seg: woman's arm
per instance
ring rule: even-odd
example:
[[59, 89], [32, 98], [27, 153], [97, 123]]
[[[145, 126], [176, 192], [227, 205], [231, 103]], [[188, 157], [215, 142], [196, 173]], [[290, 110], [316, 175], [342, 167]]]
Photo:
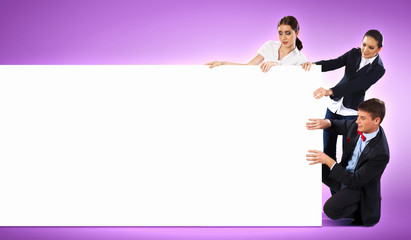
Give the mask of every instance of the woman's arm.
[[346, 66], [348, 58], [349, 58], [350, 54], [359, 51], [358, 49], [354, 48], [352, 49], [341, 56], [337, 58], [329, 60], [324, 60], [316, 62], [314, 63], [317, 65], [321, 65], [322, 67], [322, 72], [325, 72], [333, 70]]
[[311, 62], [307, 62], [302, 64], [301, 63], [302, 68], [306, 71], [309, 71], [312, 65], [316, 65], [316, 64]]
[[364, 92], [379, 80], [385, 73], [385, 69], [377, 64], [370, 72], [370, 73], [364, 76], [357, 76], [348, 81], [343, 83], [344, 84], [337, 85], [331, 89], [333, 93], [333, 97], [341, 97], [353, 94], [354, 93], [360, 91], [364, 91]]
[[226, 65], [258, 65], [265, 59], [259, 54], [258, 54], [248, 62], [244, 64], [242, 63], [236, 63], [225, 61], [214, 61], [206, 63], [205, 65], [210, 65], [210, 68], [213, 68], [217, 66]]
[[365, 164], [358, 168], [354, 173], [347, 171], [344, 167], [337, 163], [331, 171], [329, 176], [333, 179], [344, 184], [352, 189], [358, 189], [373, 180], [377, 175], [382, 174], [389, 160], [389, 155], [384, 152], [379, 153], [381, 154], [376, 155], [372, 154], [368, 154]]

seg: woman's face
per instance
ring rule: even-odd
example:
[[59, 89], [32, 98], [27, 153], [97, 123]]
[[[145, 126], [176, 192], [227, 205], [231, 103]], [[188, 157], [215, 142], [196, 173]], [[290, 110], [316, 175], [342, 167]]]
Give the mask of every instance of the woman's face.
[[374, 39], [375, 38], [369, 36], [365, 36], [362, 43], [361, 47], [361, 51], [364, 58], [371, 58], [377, 55], [381, 48], [378, 48], [378, 41]]
[[295, 45], [296, 39], [298, 35], [298, 31], [296, 32], [292, 29], [290, 25], [280, 25], [278, 28], [278, 33], [279, 39], [284, 47], [295, 47]]

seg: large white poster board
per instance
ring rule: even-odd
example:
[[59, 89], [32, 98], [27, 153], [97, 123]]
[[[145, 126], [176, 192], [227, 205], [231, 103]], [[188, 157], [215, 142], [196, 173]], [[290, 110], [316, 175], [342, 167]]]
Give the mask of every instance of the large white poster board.
[[306, 131], [305, 123], [309, 117], [322, 118], [325, 111], [324, 100], [315, 100], [311, 93], [322, 84], [320, 68], [314, 66], [309, 73], [299, 67], [288, 66], [275, 67], [265, 74], [256, 66], [227, 66], [210, 69], [206, 66], [0, 66], [0, 226], [321, 226], [321, 177], [320, 166], [309, 166], [305, 158], [308, 149], [322, 149], [322, 131]]

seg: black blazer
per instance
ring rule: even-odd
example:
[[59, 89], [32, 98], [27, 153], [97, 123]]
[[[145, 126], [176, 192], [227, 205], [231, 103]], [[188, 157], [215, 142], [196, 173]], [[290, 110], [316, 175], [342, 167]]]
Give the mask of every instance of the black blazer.
[[341, 135], [347, 135], [347, 140], [344, 146], [342, 158], [340, 163], [335, 164], [330, 172], [328, 177], [353, 189], [359, 189], [361, 194], [360, 207], [360, 212], [364, 225], [373, 225], [379, 222], [381, 211], [381, 199], [380, 180], [382, 175], [389, 160], [389, 149], [386, 137], [383, 129], [380, 125], [378, 134], [366, 146], [360, 156], [353, 174], [345, 169], [346, 168], [355, 148], [359, 135], [357, 132], [358, 126], [355, 122], [355, 120], [331, 120], [332, 126], [326, 130], [329, 131], [334, 131]]
[[365, 92], [385, 74], [385, 70], [383, 64], [379, 56], [374, 60], [372, 64], [365, 66], [359, 71], [357, 72], [361, 62], [361, 48], [354, 48], [343, 55], [335, 59], [317, 62], [314, 64], [322, 66], [322, 72], [325, 72], [337, 69], [345, 66], [345, 74], [338, 84], [332, 88], [333, 94], [332, 99], [337, 101], [343, 97], [343, 105], [348, 108], [357, 110], [360, 103], [364, 101]]

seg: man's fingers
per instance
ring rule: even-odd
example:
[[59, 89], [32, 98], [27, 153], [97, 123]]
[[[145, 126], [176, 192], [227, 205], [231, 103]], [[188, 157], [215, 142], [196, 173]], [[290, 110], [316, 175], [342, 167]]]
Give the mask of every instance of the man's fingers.
[[310, 162], [309, 165], [313, 165], [319, 163], [321, 163], [322, 153], [321, 151], [312, 149], [309, 149], [308, 152], [310, 153], [306, 154], [306, 160]]
[[308, 124], [307, 122], [306, 128], [308, 128], [310, 130], [320, 129], [320, 126], [317, 124]]
[[320, 123], [317, 121], [309, 121], [311, 122], [306, 122], [306, 125], [317, 125]]
[[318, 122], [318, 119], [308, 119], [308, 122], [306, 123], [313, 124]]

